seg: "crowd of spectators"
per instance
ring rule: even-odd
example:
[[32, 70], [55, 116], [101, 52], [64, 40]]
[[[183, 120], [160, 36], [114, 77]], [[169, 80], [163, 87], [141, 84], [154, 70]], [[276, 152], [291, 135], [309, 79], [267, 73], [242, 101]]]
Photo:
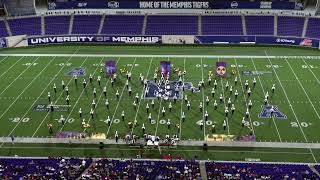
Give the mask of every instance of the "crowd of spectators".
[[4, 158], [0, 160], [0, 179], [69, 179], [75, 179], [81, 175], [86, 168], [92, 163], [91, 159], [57, 158], [47, 158], [43, 159], [37, 158], [29, 158], [25, 159], [17, 158]]
[[319, 179], [318, 175], [313, 172], [308, 165], [300, 164], [282, 164], [260, 163], [236, 163], [206, 162], [206, 170], [208, 179]]
[[207, 179], [246, 179], [250, 180], [257, 179], [319, 179], [318, 173], [320, 169], [320, 165], [312, 165], [312, 168], [307, 164], [290, 164], [251, 162], [222, 162], [206, 161], [204, 165], [200, 165], [199, 161], [178, 160], [168, 159], [164, 160], [130, 159], [105, 159], [107, 158], [92, 160], [94, 159], [74, 158], [20, 158], [17, 157], [13, 158], [0, 158], [0, 179], [31, 179], [54, 180], [58, 179], [67, 180], [71, 179], [92, 180], [118, 180], [122, 179], [143, 180], [151, 179], [160, 180], [164, 179], [187, 180], [202, 180], [201, 172], [207, 175]]
[[161, 161], [139, 160], [117, 160], [101, 159], [93, 164], [87, 171], [86, 173], [82, 175], [82, 179], [160, 179], [201, 179], [199, 164], [199, 162], [193, 161]]

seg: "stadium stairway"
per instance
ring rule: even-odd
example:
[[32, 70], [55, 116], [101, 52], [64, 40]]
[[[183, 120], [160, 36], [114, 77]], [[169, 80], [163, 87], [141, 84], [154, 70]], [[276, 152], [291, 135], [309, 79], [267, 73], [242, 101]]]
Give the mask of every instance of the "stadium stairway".
[[41, 34], [42, 36], [45, 35], [45, 24], [44, 15], [41, 15]]
[[73, 26], [74, 14], [72, 14], [70, 20], [70, 22], [68, 34], [71, 34], [72, 32]]
[[146, 14], [144, 17], [142, 31], [142, 35], [145, 35], [146, 32], [147, 22], [148, 15]]
[[274, 15], [274, 36], [277, 36], [278, 32], [277, 33], [278, 29], [278, 15]]
[[205, 161], [200, 161], [199, 164], [200, 172], [202, 179], [203, 180], [207, 180], [207, 174], [206, 170]]
[[101, 19], [100, 24], [98, 31], [99, 36], [100, 35], [102, 31], [104, 24], [106, 16], [106, 14], [103, 14]]
[[12, 31], [11, 33], [10, 25], [9, 25], [7, 20], [5, 18], [4, 20], [4, 24], [5, 22], [6, 29], [10, 37], [11, 35], [12, 37]]
[[305, 17], [304, 25], [303, 28], [302, 37], [305, 37], [306, 35], [307, 29], [309, 18], [310, 17]]
[[200, 15], [198, 15], [198, 35], [202, 35], [202, 16]]
[[245, 16], [243, 14], [241, 17], [242, 21], [242, 25], [243, 35], [245, 35], [246, 37], [247, 33], [246, 24]]
[[81, 180], [83, 176], [84, 175], [88, 173], [88, 170], [90, 170], [92, 166], [96, 163], [97, 160], [95, 159], [93, 159], [92, 163], [84, 170], [76, 180]]
[[314, 166], [315, 165], [309, 165], [309, 167], [314, 173], [318, 175], [318, 177], [320, 177], [320, 173], [318, 172]]

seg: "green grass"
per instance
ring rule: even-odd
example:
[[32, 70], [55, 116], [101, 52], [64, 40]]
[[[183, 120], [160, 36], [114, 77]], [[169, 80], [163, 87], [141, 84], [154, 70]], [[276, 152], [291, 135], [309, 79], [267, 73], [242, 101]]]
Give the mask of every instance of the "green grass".
[[[53, 124], [55, 133], [64, 131], [83, 132], [78, 112], [81, 106], [86, 121], [90, 121], [91, 127], [87, 129], [89, 134], [97, 132], [106, 134], [107, 138], [113, 138], [116, 130], [122, 138], [132, 132], [140, 136], [142, 135], [141, 126], [144, 122], [148, 134], [155, 134], [163, 137], [167, 134], [177, 134], [183, 139], [203, 140], [206, 135], [211, 133], [210, 126], [206, 125], [202, 131], [196, 122], [203, 119], [203, 113], [199, 112], [198, 105], [206, 96], [210, 96], [210, 105], [203, 108], [208, 111], [210, 121], [216, 123], [216, 134], [228, 134], [238, 136], [248, 135], [250, 130], [241, 127], [241, 120], [246, 109], [247, 98], [243, 91], [244, 81], [249, 80], [251, 87], [253, 78], [257, 79], [257, 84], [253, 91], [251, 99], [254, 105], [248, 122], [253, 128], [258, 141], [287, 142], [319, 142], [318, 130], [320, 125], [319, 87], [320, 61], [316, 59], [300, 58], [277, 58], [273, 59], [263, 58], [189, 58], [188, 55], [259, 55], [294, 56], [298, 55], [311, 56], [316, 56], [320, 54], [316, 50], [281, 47], [250, 47], [165, 46], [43, 46], [43, 47], [1, 50], [1, 53], [54, 54], [114, 54], [114, 57], [64, 57], [44, 56], [24, 57], [20, 56], [0, 57], [0, 77], [1, 81], [0, 90], [0, 136], [50, 136], [47, 127], [48, 122]], [[208, 72], [215, 70], [215, 62], [224, 61], [228, 63], [228, 68], [233, 67], [237, 72], [239, 83], [235, 87], [233, 84], [235, 76], [231, 75], [225, 78], [216, 78], [218, 85], [214, 99], [210, 95], [211, 88], [206, 84], [203, 92], [197, 93], [185, 92], [191, 102], [192, 109], [188, 111], [185, 103], [180, 101], [175, 104], [172, 112], [163, 117], [159, 112], [162, 107], [168, 107], [169, 102], [156, 100], [155, 108], [151, 110], [152, 116], [156, 123], [149, 124], [145, 107], [151, 101], [142, 99], [137, 111], [133, 109], [132, 104], [135, 95], [130, 97], [124, 87], [125, 76], [118, 73], [118, 80], [112, 88], [108, 78], [102, 78], [102, 86], [107, 85], [108, 98], [110, 102], [110, 110], [106, 109], [104, 105], [105, 99], [96, 81], [85, 89], [81, 88], [83, 76], [78, 78], [78, 87], [72, 78], [63, 75], [74, 67], [84, 67], [86, 71], [86, 78], [88, 83], [89, 74], [93, 74], [95, 78], [100, 74], [100, 64], [109, 59], [116, 60], [118, 69], [125, 68], [133, 73], [133, 80], [130, 84], [134, 94], [141, 94], [143, 90], [139, 80], [139, 73], [152, 80], [155, 68], [159, 67], [160, 61], [169, 59], [175, 66], [188, 71], [183, 81], [191, 82], [196, 86], [201, 79], [207, 80]], [[190, 147], [178, 147], [178, 150], [163, 150], [163, 153], [182, 154], [187, 158], [191, 158], [196, 154], [202, 159], [211, 159], [242, 160], [247, 157], [273, 161], [294, 161], [315, 162], [309, 149], [297, 150], [301, 153], [294, 154], [291, 150], [277, 149], [280, 153], [274, 153], [266, 148], [257, 153], [249, 148], [244, 150], [233, 148], [229, 153], [227, 147], [219, 151], [214, 148], [207, 153], [195, 153], [202, 152], [200, 148], [194, 149]], [[224, 117], [224, 105], [220, 103], [217, 112], [213, 108], [213, 100], [218, 100], [220, 94], [224, 94], [229, 98], [229, 92], [224, 92], [223, 86], [227, 81], [240, 93], [237, 101], [234, 102], [237, 109], [234, 115], [229, 116], [227, 131], [223, 130], [222, 125]], [[53, 102], [60, 105], [66, 104], [65, 99], [66, 95], [61, 90], [61, 80], [68, 84], [71, 100], [71, 107], [68, 112], [36, 112], [31, 108], [36, 104], [48, 104], [47, 91], [51, 92]], [[262, 119], [258, 117], [266, 90], [270, 95], [270, 104], [278, 106], [279, 110], [286, 115], [288, 119]], [[28, 148], [17, 148], [17, 145], [3, 144], [0, 154], [4, 155], [17, 154], [30, 156], [35, 151], [41, 155], [47, 155], [49, 147], [43, 150]], [[75, 155], [84, 156], [88, 155], [103, 156], [107, 154], [96, 152], [92, 149], [74, 149], [70, 146], [70, 151], [57, 148], [49, 151], [56, 155], [70, 155], [74, 151]], [[125, 150], [117, 152], [117, 145], [107, 155], [114, 157], [120, 156], [134, 157], [137, 152], [133, 149], [125, 151], [129, 147], [118, 147]], [[97, 106], [95, 119], [91, 119], [89, 114], [93, 97], [93, 87], [97, 87]], [[272, 76], [243, 76], [241, 71], [256, 71], [272, 71]], [[158, 54], [164, 57], [120, 57], [115, 54], [129, 54], [133, 55]], [[148, 150], [145, 157], [159, 157], [159, 150]], [[63, 126], [57, 120], [62, 115], [72, 122]], [[108, 116], [117, 120], [109, 127], [104, 121]], [[127, 122], [138, 120], [139, 126], [129, 129]], [[180, 117], [181, 110], [186, 113], [186, 122], [180, 123]], [[53, 88], [53, 82], [58, 85], [58, 93], [54, 95]], [[276, 84], [276, 94], [271, 95], [271, 85]], [[164, 123], [168, 118], [172, 125], [170, 131]], [[120, 96], [120, 101], [116, 100], [115, 93], [118, 89]], [[126, 115], [125, 121], [120, 120], [122, 110]], [[185, 57], [165, 57], [174, 54], [187, 56]], [[176, 129], [174, 124], [181, 124], [181, 132]], [[318, 149], [311, 152], [317, 157]]]

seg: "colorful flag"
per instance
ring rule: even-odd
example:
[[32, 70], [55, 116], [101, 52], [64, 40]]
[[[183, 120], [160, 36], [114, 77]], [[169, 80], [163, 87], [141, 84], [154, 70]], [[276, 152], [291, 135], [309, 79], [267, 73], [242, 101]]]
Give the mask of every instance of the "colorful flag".
[[116, 65], [115, 61], [111, 60], [110, 61], [106, 61], [105, 64], [106, 72], [107, 76], [110, 76], [114, 74], [115, 72], [116, 74]]
[[225, 76], [226, 74], [227, 70], [226, 66], [227, 68], [227, 63], [225, 62], [216, 62], [216, 76]]
[[169, 61], [161, 61], [160, 64], [160, 70], [161, 74], [163, 74], [165, 76], [169, 75], [170, 77], [171, 67], [171, 62]]

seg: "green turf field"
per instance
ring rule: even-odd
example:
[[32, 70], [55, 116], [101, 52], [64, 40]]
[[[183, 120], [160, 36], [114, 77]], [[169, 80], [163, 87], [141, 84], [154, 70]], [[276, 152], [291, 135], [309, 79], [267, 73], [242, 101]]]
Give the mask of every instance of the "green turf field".
[[[0, 136], [53, 136], [48, 132], [47, 123], [53, 124], [54, 133], [65, 132], [84, 132], [81, 123], [84, 118], [91, 126], [86, 129], [86, 133], [104, 133], [107, 138], [114, 138], [116, 130], [121, 138], [130, 133], [142, 136], [141, 125], [145, 125], [147, 133], [163, 137], [167, 134], [172, 135], [176, 134], [183, 140], [203, 140], [207, 135], [212, 134], [212, 123], [216, 125], [215, 134], [233, 135], [237, 137], [250, 134], [249, 128], [241, 128], [241, 121], [246, 110], [248, 101], [252, 100], [253, 106], [250, 112], [250, 117], [246, 119], [246, 125], [252, 128], [257, 141], [288, 142], [318, 142], [320, 138], [317, 131], [320, 127], [320, 100], [319, 96], [320, 82], [320, 60], [315, 57], [319, 55], [318, 51], [306, 49], [274, 47], [196, 47], [188, 46], [182, 47], [170, 46], [50, 46], [24, 49], [9, 49], [0, 51], [0, 53], [13, 55], [0, 57], [0, 77], [1, 81], [0, 90]], [[151, 100], [142, 99], [135, 110], [132, 105], [136, 92], [141, 96], [144, 91], [139, 79], [140, 72], [145, 78], [152, 80], [155, 70], [162, 60], [169, 60], [175, 67], [187, 72], [183, 78], [183, 82], [191, 82], [195, 87], [203, 78], [205, 82], [205, 88], [197, 94], [187, 90], [183, 93], [191, 103], [191, 110], [188, 110], [185, 101], [179, 101], [175, 104], [171, 101], [155, 100], [155, 107], [150, 109], [152, 116], [152, 123], [149, 122], [145, 104], [151, 105]], [[37, 105], [48, 105], [47, 92], [51, 91], [51, 99], [55, 105], [66, 105], [66, 93], [61, 90], [61, 83], [62, 79], [69, 88], [71, 106], [67, 112], [57, 112], [35, 111], [33, 107]], [[218, 83], [214, 97], [210, 96], [213, 85], [209, 86], [207, 80], [209, 70], [215, 72], [215, 64], [219, 61], [227, 62], [229, 74], [224, 78], [212, 77]], [[270, 95], [269, 104], [276, 106], [287, 118], [259, 118], [264, 102], [264, 95], [268, 91]], [[105, 78], [105, 73], [100, 74], [100, 69], [106, 60], [113, 60], [117, 61], [118, 79], [115, 85], [111, 87], [109, 78]], [[222, 124], [225, 118], [224, 106], [230, 96], [237, 110], [226, 119], [227, 125], [225, 131]], [[63, 75], [76, 67], [84, 67], [87, 74], [83, 77], [78, 77], [78, 85], [75, 84], [73, 77]], [[125, 75], [120, 75], [119, 68], [125, 68], [132, 73], [132, 82], [129, 83], [132, 88], [132, 96], [129, 96], [125, 85]], [[93, 88], [97, 88], [96, 107], [94, 118], [90, 118], [91, 103], [93, 99]], [[246, 97], [244, 81], [249, 80], [249, 86], [253, 90], [251, 98]], [[257, 76], [243, 75], [243, 71], [264, 71], [265, 75]], [[102, 92], [102, 86], [107, 86], [107, 95], [110, 105], [109, 111], [105, 105], [105, 98]], [[94, 80], [93, 84], [87, 83], [86, 89], [81, 86], [84, 77], [89, 83], [89, 74], [93, 74]], [[203, 119], [205, 111], [208, 111], [209, 117], [203, 128], [199, 127], [199, 121]], [[198, 106], [200, 102], [205, 102], [206, 96], [210, 99], [209, 105], [204, 104], [204, 111], [200, 113]], [[307, 150], [300, 155], [293, 156], [306, 156], [313, 161], [313, 152]], [[65, 116], [67, 124], [63, 125], [58, 121], [61, 115]], [[224, 86], [228, 82], [233, 88], [232, 95]], [[97, 84], [96, 79], [98, 75], [102, 75], [101, 88]], [[133, 122], [137, 120], [138, 125], [132, 128], [127, 125], [129, 121]], [[180, 117], [181, 112], [185, 112], [186, 119], [183, 123]], [[107, 115], [112, 119], [111, 127], [106, 123]], [[240, 93], [236, 101], [233, 94], [236, 89]], [[213, 103], [216, 99], [218, 103], [218, 109], [214, 110]], [[83, 110], [83, 118], [78, 116], [79, 107]], [[58, 92], [53, 93], [53, 83], [56, 83]], [[272, 83], [276, 86], [275, 94], [271, 93]], [[168, 108], [170, 101], [174, 105], [171, 113]], [[121, 111], [125, 111], [125, 121], [121, 119]], [[220, 93], [226, 98], [219, 104]], [[166, 114], [163, 118], [161, 109], [166, 107]], [[252, 86], [253, 77], [257, 80], [256, 87]], [[121, 96], [118, 101], [115, 95], [117, 90]], [[169, 118], [171, 122], [171, 129], [166, 126]], [[230, 69], [236, 70], [236, 75], [231, 75]], [[234, 78], [238, 77], [238, 84], [234, 85]], [[65, 56], [55, 56], [55, 54], [70, 54]], [[219, 55], [219, 57], [209, 57], [204, 55]], [[268, 56], [283, 56], [269, 59]], [[22, 53], [33, 55], [23, 57]], [[51, 54], [47, 56], [40, 56], [40, 54]], [[9, 147], [3, 143], [0, 147]], [[177, 123], [181, 129], [176, 128]], [[265, 56], [260, 58], [254, 56]]]

